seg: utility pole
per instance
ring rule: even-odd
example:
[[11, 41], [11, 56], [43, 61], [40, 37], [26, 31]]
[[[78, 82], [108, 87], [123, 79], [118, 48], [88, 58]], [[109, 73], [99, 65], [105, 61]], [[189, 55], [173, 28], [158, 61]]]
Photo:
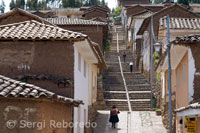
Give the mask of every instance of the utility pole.
[[151, 17], [151, 43], [150, 48], [151, 60], [151, 64], [150, 69], [151, 69], [150, 73], [150, 77], [151, 91], [151, 109], [152, 107], [153, 101], [152, 103], [153, 97], [153, 31], [154, 33], [153, 29], [154, 31], [153, 26], [153, 14]]
[[167, 24], [167, 46], [168, 60], [168, 86], [169, 100], [169, 132], [172, 133], [172, 111], [171, 96], [171, 61], [170, 56], [171, 58], [170, 51], [170, 45], [169, 47], [170, 39], [170, 29], [169, 25], [170, 21], [168, 14], [166, 18]]

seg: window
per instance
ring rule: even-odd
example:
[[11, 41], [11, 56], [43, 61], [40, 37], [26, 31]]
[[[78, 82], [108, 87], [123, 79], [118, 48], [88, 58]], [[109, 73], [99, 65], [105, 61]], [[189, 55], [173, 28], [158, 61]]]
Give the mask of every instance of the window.
[[180, 70], [178, 70], [177, 75], [177, 88], [180, 88]]
[[182, 65], [183, 76], [183, 80], [185, 83], [186, 77], [186, 64], [184, 62]]
[[81, 73], [81, 56], [79, 52], [78, 55], [78, 69]]
[[84, 77], [86, 77], [87, 65], [84, 59]]

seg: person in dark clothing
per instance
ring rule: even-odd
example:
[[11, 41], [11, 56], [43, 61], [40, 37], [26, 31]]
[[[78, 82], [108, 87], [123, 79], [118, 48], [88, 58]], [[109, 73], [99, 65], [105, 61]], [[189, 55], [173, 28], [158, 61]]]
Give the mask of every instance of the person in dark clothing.
[[131, 61], [129, 65], [130, 65], [130, 71], [132, 74], [133, 68], [133, 62]]
[[115, 127], [116, 123], [120, 122], [119, 121], [118, 114], [120, 113], [118, 109], [117, 109], [115, 105], [113, 105], [112, 109], [110, 111], [110, 117], [109, 122], [113, 123], [112, 124], [112, 128], [117, 128]]
[[126, 59], [126, 55], [125, 51], [123, 55], [124, 62], [125, 64]]

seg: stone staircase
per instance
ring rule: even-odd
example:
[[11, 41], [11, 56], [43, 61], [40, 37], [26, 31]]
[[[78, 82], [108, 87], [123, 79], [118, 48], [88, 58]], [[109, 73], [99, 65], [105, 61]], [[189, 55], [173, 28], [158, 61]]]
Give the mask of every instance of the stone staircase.
[[[137, 70], [135, 66], [133, 68], [134, 73], [130, 73], [130, 70], [129, 65], [130, 61], [133, 61], [133, 57], [130, 51], [126, 49], [127, 47], [123, 39], [123, 31], [122, 27], [118, 27], [116, 31], [114, 27], [111, 31], [113, 38], [110, 45], [111, 51], [105, 54], [105, 58], [108, 69], [104, 71], [103, 76], [103, 92], [105, 101], [107, 108], [107, 109], [111, 109], [112, 106], [115, 105], [122, 111], [129, 111], [128, 104], [127, 96], [123, 80], [121, 75], [119, 62], [118, 59], [118, 55], [120, 55], [122, 67], [124, 75], [124, 76], [127, 86], [129, 96], [132, 110], [135, 111], [141, 111], [150, 110], [150, 99], [151, 95], [150, 90], [150, 85], [143, 75]], [[117, 34], [118, 32], [119, 46], [119, 50], [120, 48], [119, 54], [117, 51]], [[126, 54], [126, 62], [123, 62], [123, 55], [124, 51]]]

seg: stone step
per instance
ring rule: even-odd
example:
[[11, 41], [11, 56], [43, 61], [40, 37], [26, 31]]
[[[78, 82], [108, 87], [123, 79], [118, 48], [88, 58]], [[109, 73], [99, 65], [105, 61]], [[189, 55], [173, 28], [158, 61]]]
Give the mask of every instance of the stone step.
[[130, 99], [150, 99], [151, 97], [151, 92], [149, 91], [129, 91], [129, 95]]
[[112, 84], [114, 85], [107, 84], [103, 84], [103, 90], [106, 91], [125, 91], [125, 89], [124, 85], [120, 85]]
[[125, 91], [123, 92], [119, 92], [121, 93], [117, 92], [118, 93], [114, 92], [110, 92], [106, 91], [108, 92], [103, 92], [104, 94], [104, 99], [127, 99], [126, 92]]
[[[150, 89], [150, 85], [148, 84], [140, 84], [136, 85], [127, 85], [128, 92], [129, 91], [149, 91]], [[109, 89], [109, 88], [108, 87], [108, 89]]]
[[111, 109], [114, 104], [118, 109], [122, 111], [123, 110], [124, 111], [128, 111], [129, 109], [128, 108], [128, 104], [127, 100], [112, 99], [105, 99], [106, 106], [107, 106], [109, 110]]

